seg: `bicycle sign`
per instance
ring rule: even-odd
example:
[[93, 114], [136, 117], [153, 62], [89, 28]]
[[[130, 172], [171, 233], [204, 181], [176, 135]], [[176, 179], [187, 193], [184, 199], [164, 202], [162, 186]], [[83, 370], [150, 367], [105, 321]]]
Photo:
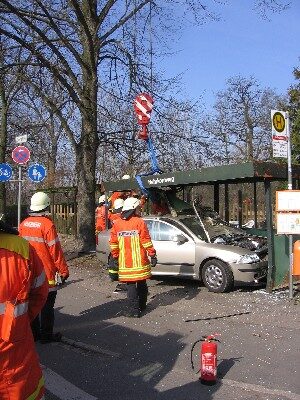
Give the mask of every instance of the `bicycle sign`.
[[15, 148], [14, 149], [12, 152], [12, 159], [18, 164], [25, 164], [29, 161], [30, 157], [30, 152], [27, 147], [23, 146], [19, 146]]
[[9, 180], [12, 176], [12, 169], [10, 165], [6, 163], [0, 163], [0, 182], [4, 182]]

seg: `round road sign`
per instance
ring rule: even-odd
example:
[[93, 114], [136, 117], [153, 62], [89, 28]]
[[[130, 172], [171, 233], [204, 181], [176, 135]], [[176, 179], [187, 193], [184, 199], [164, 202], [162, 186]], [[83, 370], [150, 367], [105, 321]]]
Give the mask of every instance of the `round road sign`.
[[9, 180], [11, 178], [12, 174], [12, 169], [10, 165], [6, 163], [0, 163], [0, 182], [4, 182]]
[[274, 113], [272, 120], [273, 126], [276, 131], [280, 133], [284, 131], [286, 126], [285, 126], [286, 124], [284, 115], [280, 112], [278, 112], [278, 111]]
[[28, 170], [28, 177], [34, 182], [41, 182], [46, 176], [46, 169], [43, 165], [39, 164], [35, 164], [31, 166], [30, 166]]
[[29, 161], [30, 157], [30, 152], [27, 147], [23, 146], [19, 146], [15, 148], [14, 149], [12, 152], [12, 159], [18, 164], [25, 164]]

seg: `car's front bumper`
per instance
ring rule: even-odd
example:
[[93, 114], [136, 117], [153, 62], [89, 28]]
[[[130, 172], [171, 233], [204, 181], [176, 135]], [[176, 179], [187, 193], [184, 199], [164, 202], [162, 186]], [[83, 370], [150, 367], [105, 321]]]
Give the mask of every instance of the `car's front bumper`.
[[257, 283], [260, 281], [265, 279], [267, 275], [268, 267], [268, 262], [266, 261], [261, 261], [261, 262], [249, 264], [231, 264], [232, 271], [233, 271], [235, 283], [236, 282], [253, 283]]

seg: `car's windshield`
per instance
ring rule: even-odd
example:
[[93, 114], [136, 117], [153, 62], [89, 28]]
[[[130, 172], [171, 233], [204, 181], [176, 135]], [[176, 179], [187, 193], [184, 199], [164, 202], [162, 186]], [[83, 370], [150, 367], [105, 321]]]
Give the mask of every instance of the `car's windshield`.
[[180, 219], [180, 222], [185, 225], [188, 229], [192, 231], [195, 236], [202, 240], [207, 240], [207, 236], [197, 217], [188, 217]]
[[230, 226], [226, 221], [222, 220], [218, 213], [211, 209], [207, 207], [202, 207], [197, 209], [197, 210], [207, 232], [211, 240], [214, 237], [221, 235], [231, 235], [244, 234], [244, 231], [240, 229]]

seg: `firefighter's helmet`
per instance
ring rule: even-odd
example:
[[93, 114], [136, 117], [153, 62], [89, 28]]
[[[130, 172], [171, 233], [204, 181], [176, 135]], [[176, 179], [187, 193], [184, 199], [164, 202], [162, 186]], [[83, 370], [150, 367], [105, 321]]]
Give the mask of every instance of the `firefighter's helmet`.
[[31, 197], [30, 210], [33, 211], [40, 211], [44, 210], [50, 206], [50, 199], [48, 195], [46, 193], [42, 192], [37, 192]]
[[120, 198], [118, 198], [114, 201], [113, 208], [116, 210], [122, 208], [124, 204], [124, 200]]
[[105, 195], [101, 195], [99, 198], [98, 202], [100, 203], [98, 204], [103, 203], [104, 203], [106, 198]]
[[140, 200], [136, 198], [132, 197], [128, 197], [124, 202], [124, 203], [122, 211], [125, 212], [123, 211], [135, 210], [140, 204]]

